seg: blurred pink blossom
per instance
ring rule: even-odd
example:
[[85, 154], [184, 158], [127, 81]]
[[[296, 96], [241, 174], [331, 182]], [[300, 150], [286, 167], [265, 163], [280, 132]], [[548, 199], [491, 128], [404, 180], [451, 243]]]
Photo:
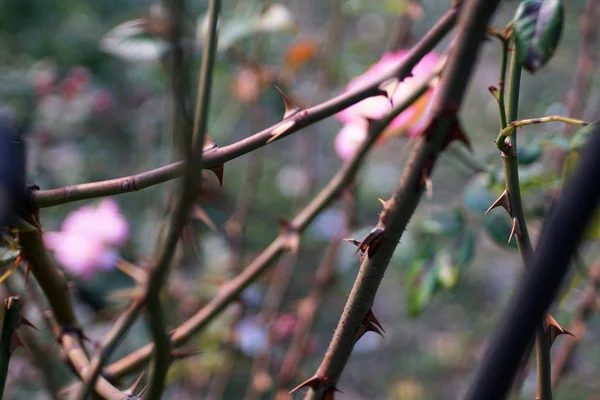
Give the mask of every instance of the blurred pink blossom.
[[84, 278], [89, 278], [99, 269], [110, 269], [114, 267], [118, 257], [117, 248], [125, 244], [129, 236], [129, 226], [125, 218], [119, 211], [117, 203], [112, 199], [105, 199], [97, 207], [85, 206], [69, 214], [63, 222], [61, 232], [49, 232], [44, 235], [44, 240], [47, 247], [54, 250], [57, 261], [69, 272]]
[[[368, 98], [341, 111], [336, 116], [344, 125], [338, 134], [335, 141], [335, 148], [338, 156], [344, 160], [348, 159], [353, 155], [357, 148], [367, 136], [367, 126], [366, 118], [376, 119], [381, 117], [391, 110], [390, 101], [384, 96], [377, 96]], [[390, 137], [403, 135], [416, 136], [425, 128], [431, 109], [433, 94], [433, 89], [430, 89], [407, 109], [395, 118], [385, 131], [380, 142]], [[398, 65], [408, 54], [408, 50], [400, 50], [395, 53], [385, 53], [380, 61], [370, 67], [366, 72], [350, 81], [344, 90], [346, 92], [375, 81]], [[436, 53], [430, 52], [412, 69], [413, 76], [406, 78], [400, 83], [392, 96], [393, 105], [399, 104], [424, 75], [429, 74], [435, 67], [440, 57]]]

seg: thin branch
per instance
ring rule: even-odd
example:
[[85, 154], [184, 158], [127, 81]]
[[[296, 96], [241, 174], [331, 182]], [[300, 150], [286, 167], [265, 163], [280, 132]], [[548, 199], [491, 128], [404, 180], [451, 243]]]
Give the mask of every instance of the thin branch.
[[334, 277], [337, 257], [342, 238], [349, 232], [352, 226], [356, 211], [354, 194], [356, 186], [352, 183], [347, 186], [344, 198], [344, 205], [346, 220], [346, 232], [341, 236], [337, 236], [330, 242], [323, 260], [315, 272], [314, 286], [307, 297], [298, 304], [298, 319], [294, 335], [283, 362], [281, 366], [277, 382], [275, 399], [281, 400], [289, 398], [288, 390], [294, 378], [295, 378], [308, 342], [313, 324], [323, 300], [324, 295]]
[[[203, 50], [198, 91], [198, 97], [194, 127], [194, 132], [185, 168], [183, 186], [172, 217], [166, 240], [157, 258], [156, 266], [149, 276], [144, 300], [150, 327], [154, 343], [154, 359], [148, 383], [148, 389], [144, 394], [144, 398], [149, 400], [160, 399], [164, 388], [164, 384], [171, 360], [171, 342], [165, 328], [164, 316], [160, 296], [161, 291], [168, 279], [169, 267], [179, 239], [186, 223], [191, 204], [195, 201], [197, 186], [201, 177], [202, 157], [206, 127], [208, 118], [212, 80], [212, 73], [216, 52], [217, 36], [216, 32], [221, 0], [210, 0], [208, 7], [208, 33]], [[182, 72], [173, 70], [173, 74]]]
[[562, 122], [569, 125], [585, 126], [589, 124], [588, 122], [572, 118], [565, 117], [561, 116], [547, 116], [542, 118], [527, 119], [516, 121], [509, 123], [505, 128], [501, 130], [499, 136], [504, 140], [508, 137], [512, 136], [514, 132], [517, 128], [529, 125], [536, 124], [552, 122]]
[[589, 274], [589, 281], [580, 303], [574, 313], [573, 321], [568, 330], [575, 336], [568, 336], [555, 355], [552, 374], [552, 384], [554, 388], [559, 384], [565, 373], [569, 363], [578, 345], [581, 341], [585, 333], [585, 323], [594, 313], [597, 308], [598, 298], [598, 289], [600, 285], [600, 260], [596, 261]]
[[[307, 126], [315, 123], [333, 115], [344, 109], [369, 97], [381, 95], [379, 87], [383, 82], [395, 77], [401, 80], [408, 76], [414, 67], [424, 55], [431, 51], [452, 29], [456, 22], [458, 7], [453, 7], [445, 14], [417, 45], [415, 45], [397, 67], [383, 75], [374, 82], [344, 93], [320, 104], [301, 111], [290, 117], [266, 129], [236, 143], [220, 148], [214, 148], [204, 152], [202, 166], [205, 170], [221, 166], [225, 163], [266, 145], [276, 132], [284, 127], [290, 126], [278, 137], [283, 138]], [[82, 200], [133, 192], [177, 178], [183, 174], [184, 162], [180, 161], [165, 166], [135, 175], [103, 181], [82, 184], [47, 190], [36, 191], [32, 193], [32, 201], [36, 207], [41, 208]]]
[[[509, 74], [509, 83], [507, 120], [510, 124], [506, 127], [502, 126], [501, 132], [496, 142], [501, 153], [504, 166], [505, 186], [509, 204], [509, 214], [513, 221], [513, 225], [519, 251], [524, 264], [527, 265], [533, 253], [533, 249], [525, 216], [520, 187], [517, 154], [517, 136], [516, 129], [520, 121], [517, 121], [519, 100], [521, 73], [522, 69], [518, 59], [517, 43], [514, 41]], [[536, 350], [538, 381], [538, 395], [540, 400], [552, 400], [551, 378], [550, 345], [545, 329], [543, 319], [539, 319], [536, 331]], [[529, 349], [524, 356], [522, 369], [524, 369], [528, 360]], [[510, 137], [502, 134], [504, 130], [509, 129], [510, 125]]]
[[[575, 73], [573, 79], [572, 85], [567, 97], [567, 113], [569, 117], [578, 119], [583, 117], [586, 102], [592, 85], [596, 62], [597, 52], [597, 44], [596, 46], [598, 21], [600, 10], [600, 1], [596, 0], [587, 0], [585, 6], [584, 10], [580, 17], [579, 22], [581, 40], [580, 38], [579, 56]], [[565, 134], [571, 134], [572, 130], [570, 126], [565, 126]]]
[[[457, 129], [457, 117], [486, 29], [487, 23], [500, 1], [472, 0], [465, 6], [460, 18], [461, 27], [455, 40], [456, 45], [436, 99], [433, 116], [428, 127], [417, 139], [400, 182], [393, 196], [385, 204], [377, 226], [367, 237], [368, 241], [365, 257], [329, 347], [314, 377], [298, 387], [306, 386], [310, 387], [305, 399], [322, 399], [331, 396], [336, 389], [336, 385], [356, 342], [364, 333], [375, 329], [372, 325], [379, 325], [371, 310], [376, 293], [394, 251], [425, 190], [427, 180], [441, 151], [454, 138], [449, 134]], [[378, 121], [385, 126], [389, 121]]]
[[111, 355], [116, 349], [121, 341], [140, 313], [142, 308], [142, 301], [135, 301], [119, 318], [114, 324], [112, 328], [103, 340], [102, 346], [98, 348], [96, 354], [92, 359], [90, 365], [91, 372], [88, 379], [84, 381], [80, 391], [76, 398], [82, 400], [87, 399], [91, 394], [96, 381], [101, 374], [102, 368]]
[[[353, 178], [366, 155], [381, 133], [383, 127], [379, 126], [378, 130], [372, 132], [361, 145], [355, 154], [329, 182], [317, 196], [288, 224], [288, 229], [282, 233], [255, 259], [237, 276], [223, 286], [219, 294], [214, 298], [203, 308], [173, 331], [171, 339], [173, 345], [177, 346], [185, 342], [196, 333], [200, 331], [231, 302], [236, 300], [241, 292], [266, 271], [272, 262], [283, 252], [289, 249], [290, 244], [296, 242], [299, 234], [303, 232], [319, 213], [325, 209], [334, 201]], [[153, 344], [148, 344], [118, 361], [108, 366], [105, 372], [112, 377], [119, 377], [143, 365], [147, 360], [153, 349]], [[408, 96], [403, 103], [397, 105], [387, 119], [391, 120], [401, 112], [406, 109], [417, 99], [430, 88], [430, 83], [440, 71], [436, 71], [414, 87], [413, 92]]]

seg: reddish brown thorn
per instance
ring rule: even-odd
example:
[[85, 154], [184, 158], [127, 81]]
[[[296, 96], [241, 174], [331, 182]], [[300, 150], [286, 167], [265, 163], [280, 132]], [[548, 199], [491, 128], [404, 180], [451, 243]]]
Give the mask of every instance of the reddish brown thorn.
[[282, 217], [276, 217], [276, 220], [280, 227], [281, 232], [285, 232], [289, 231], [290, 227], [290, 220], [286, 218]]
[[377, 327], [384, 333], [385, 333], [385, 331], [380, 323], [375, 316], [371, 308], [371, 311], [370, 309], [365, 317], [365, 322], [368, 323], [374, 324]]
[[225, 165], [221, 165], [210, 169], [216, 176], [219, 182], [220, 187], [222, 188], [223, 186], [224, 166]]
[[379, 245], [384, 231], [379, 228], [374, 228], [359, 244], [356, 250], [353, 254], [354, 257], [359, 251], [367, 253], [369, 257], [373, 257], [372, 256]]
[[316, 389], [321, 382], [321, 378], [317, 376], [313, 376], [300, 384], [290, 391], [289, 394], [292, 394], [305, 387], [309, 387], [314, 390], [316, 390]]
[[512, 216], [510, 203], [510, 199], [508, 191], [505, 189], [498, 199], [491, 205], [485, 213], [486, 216], [492, 209], [493, 209], [500, 206], [504, 208], [510, 216]]
[[488, 87], [488, 90], [492, 95], [496, 96], [497, 92], [498, 92], [498, 88], [492, 85]]
[[471, 153], [473, 151], [472, 147], [458, 119], [459, 118], [455, 118], [450, 129], [450, 131], [446, 138], [446, 139], [442, 147], [442, 151], [446, 149], [448, 145], [454, 141], [458, 141], [463, 143]]
[[285, 112], [283, 118], [284, 119], [286, 119], [292, 116], [297, 113], [301, 110], [300, 107], [295, 104], [276, 84], [275, 87], [277, 91], [278, 91], [284, 103], [285, 108]]
[[330, 387], [332, 388], [327, 389], [323, 397], [323, 400], [334, 400], [334, 398], [335, 392], [340, 392], [340, 393], [342, 392], [335, 387]]
[[513, 218], [513, 223], [512, 227], [508, 241], [509, 244], [515, 235], [520, 238], [521, 237], [521, 233], [520, 224], [517, 218]]

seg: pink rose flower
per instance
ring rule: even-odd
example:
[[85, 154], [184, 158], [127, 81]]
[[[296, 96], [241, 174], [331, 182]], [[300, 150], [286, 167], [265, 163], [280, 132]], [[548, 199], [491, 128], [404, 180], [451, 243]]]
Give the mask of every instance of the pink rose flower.
[[[366, 136], [368, 126], [365, 118], [375, 119], [380, 118], [390, 111], [392, 107], [388, 98], [384, 96], [377, 96], [368, 98], [341, 111], [335, 117], [345, 124], [336, 137], [335, 148], [339, 157], [345, 160], [349, 159]], [[394, 119], [383, 134], [384, 140], [390, 137], [403, 135], [416, 136], [424, 129], [430, 115], [433, 95], [433, 89], [430, 89], [408, 108]], [[395, 53], [385, 53], [380, 61], [370, 67], [366, 72], [350, 81], [344, 90], [345, 92], [373, 82], [397, 66], [408, 54], [408, 50], [400, 50]], [[399, 104], [418, 82], [420, 78], [430, 73], [438, 63], [439, 56], [433, 52], [427, 54], [412, 70], [413, 76], [406, 78], [400, 83], [392, 96], [393, 105]]]
[[57, 261], [69, 272], [86, 279], [90, 277], [99, 269], [105, 270], [113, 268], [118, 258], [117, 248], [125, 244], [129, 236], [129, 226], [123, 215], [119, 211], [117, 203], [112, 199], [105, 199], [97, 207], [85, 206], [69, 214], [63, 222], [60, 232], [49, 232], [44, 235], [45, 245], [50, 249], [54, 250]]

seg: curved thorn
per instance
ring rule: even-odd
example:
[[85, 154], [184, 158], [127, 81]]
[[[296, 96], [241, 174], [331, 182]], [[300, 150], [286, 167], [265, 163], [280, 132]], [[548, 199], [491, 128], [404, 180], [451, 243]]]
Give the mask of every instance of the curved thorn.
[[498, 199], [486, 210], [485, 215], [486, 215], [493, 209], [500, 206], [504, 208], [511, 217], [512, 217], [511, 209], [510, 204], [510, 199], [508, 191], [505, 189]]
[[286, 119], [297, 113], [301, 110], [300, 107], [295, 104], [276, 84], [275, 86], [276, 90], [278, 91], [284, 103], [285, 109], [283, 119]]

